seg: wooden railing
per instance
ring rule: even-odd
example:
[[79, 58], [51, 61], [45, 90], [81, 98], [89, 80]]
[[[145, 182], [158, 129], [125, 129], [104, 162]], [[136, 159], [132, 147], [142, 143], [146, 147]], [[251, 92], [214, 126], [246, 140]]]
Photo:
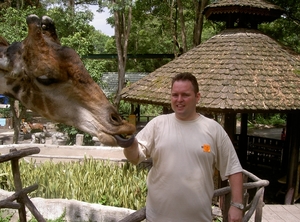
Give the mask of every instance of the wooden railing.
[[[276, 169], [280, 169], [282, 166], [283, 161], [284, 141], [276, 139], [262, 137], [256, 136], [247, 136], [247, 145], [248, 143], [247, 152], [247, 160], [250, 164], [255, 165], [259, 165], [257, 164], [263, 165], [274, 168], [274, 170]], [[239, 134], [237, 134], [235, 138], [235, 145], [238, 149]]]
[[[243, 170], [244, 181], [243, 185], [244, 191], [244, 197], [243, 201], [245, 206], [243, 220], [241, 221], [245, 222], [249, 221], [254, 214], [254, 222], [260, 222], [262, 219], [262, 209], [264, 205], [263, 199], [265, 187], [269, 185], [269, 181], [260, 179], [253, 174], [245, 170]], [[223, 222], [228, 222], [228, 211], [230, 206], [231, 196], [231, 190], [229, 186], [214, 190], [214, 197], [218, 197], [220, 201], [220, 207], [222, 211], [223, 218]], [[146, 207], [145, 207], [131, 214], [125, 218], [118, 222], [138, 222], [142, 221], [146, 219]], [[255, 189], [256, 191], [254, 197], [250, 199], [250, 195], [248, 190]], [[248, 182], [249, 179], [252, 182]]]
[[[30, 148], [26, 148], [21, 150], [11, 149], [10, 153], [0, 156], [0, 163], [10, 161], [12, 166], [13, 178], [16, 191], [13, 195], [5, 199], [0, 201], [0, 208], [5, 208], [18, 209], [20, 222], [26, 222], [26, 216], [25, 205], [29, 209], [32, 214], [37, 220], [39, 222], [46, 222], [46, 221], [39, 212], [29, 198], [27, 194], [37, 189], [39, 185], [35, 184], [26, 188], [23, 188], [22, 185], [19, 166], [19, 159], [29, 155], [40, 153], [40, 149], [37, 147], [32, 147]], [[14, 201], [17, 200], [17, 202]]]

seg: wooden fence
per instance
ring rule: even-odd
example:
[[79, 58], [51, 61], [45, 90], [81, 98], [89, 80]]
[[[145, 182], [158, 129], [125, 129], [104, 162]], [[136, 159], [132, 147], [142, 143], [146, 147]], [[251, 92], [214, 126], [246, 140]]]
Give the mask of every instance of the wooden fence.
[[[243, 185], [244, 191], [244, 197], [243, 201], [246, 208], [243, 210], [244, 215], [242, 221], [245, 222], [249, 221], [251, 217], [255, 214], [254, 218], [255, 222], [260, 222], [262, 219], [262, 209], [264, 205], [263, 199], [265, 187], [269, 185], [269, 181], [265, 180], [262, 180], [251, 173], [245, 170], [243, 170], [244, 181]], [[231, 196], [231, 191], [229, 186], [214, 190], [214, 198], [218, 197], [220, 201], [220, 207], [222, 211], [223, 218], [223, 222], [228, 222], [228, 211], [230, 206]], [[145, 207], [131, 214], [118, 222], [138, 222], [142, 221], [146, 219], [146, 207]], [[250, 195], [248, 191], [252, 189], [255, 191], [255, 195], [250, 199]]]
[[[16, 191], [13, 195], [5, 199], [0, 201], [0, 208], [18, 209], [20, 222], [27, 222], [26, 216], [25, 205], [29, 209], [32, 214], [37, 220], [39, 222], [46, 222], [46, 221], [39, 212], [29, 198], [27, 194], [37, 189], [39, 185], [35, 184], [23, 189], [20, 175], [19, 164], [19, 159], [30, 155], [39, 153], [40, 149], [37, 147], [33, 147], [25, 149], [20, 150], [12, 149], [11, 148], [10, 153], [0, 156], [0, 163], [10, 161], [12, 166], [13, 178]], [[14, 201], [17, 200], [17, 202]]]
[[[274, 168], [274, 170], [278, 169], [278, 170], [282, 168], [283, 160], [284, 148], [285, 146], [284, 141], [276, 139], [262, 137], [256, 136], [249, 136], [251, 135], [247, 136], [247, 145], [248, 143], [247, 152], [247, 162], [252, 165], [262, 165]], [[239, 138], [239, 134], [237, 134], [235, 138], [235, 143], [233, 144], [238, 144]]]
[[[19, 212], [20, 222], [26, 222], [26, 217], [25, 206], [29, 209], [33, 216], [40, 222], [44, 222], [45, 220], [27, 196], [27, 194], [37, 189], [38, 185], [35, 184], [25, 188], [22, 187], [22, 183], [20, 179], [19, 160], [20, 159], [26, 156], [39, 153], [40, 149], [37, 147], [31, 147], [20, 150], [12, 149], [11, 148], [10, 153], [0, 156], [0, 163], [8, 161], [11, 161], [13, 175], [16, 192], [12, 196], [0, 201], [0, 208], [5, 208], [18, 209]], [[243, 173], [244, 179], [243, 188], [244, 186], [244, 203], [245, 207], [243, 220], [244, 222], [249, 221], [255, 211], [255, 222], [261, 221], [262, 213], [264, 190], [265, 186], [268, 186], [269, 181], [265, 180], [262, 180], [244, 169]], [[218, 189], [216, 189], [213, 197], [218, 199], [220, 204], [220, 209], [222, 210], [223, 220], [225, 222], [227, 221], [228, 214], [227, 213], [230, 206], [231, 194], [229, 186]], [[123, 219], [119, 222], [136, 222], [144, 220], [146, 216], [146, 208], [143, 208]], [[149, 163], [147, 163], [148, 168]]]

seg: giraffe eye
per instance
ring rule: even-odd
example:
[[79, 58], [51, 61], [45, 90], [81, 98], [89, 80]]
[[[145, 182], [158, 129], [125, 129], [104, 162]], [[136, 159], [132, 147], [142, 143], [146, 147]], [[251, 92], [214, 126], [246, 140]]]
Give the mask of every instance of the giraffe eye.
[[55, 83], [58, 83], [59, 81], [58, 79], [50, 78], [44, 75], [45, 76], [40, 76], [36, 78], [38, 82], [42, 84], [47, 86]]

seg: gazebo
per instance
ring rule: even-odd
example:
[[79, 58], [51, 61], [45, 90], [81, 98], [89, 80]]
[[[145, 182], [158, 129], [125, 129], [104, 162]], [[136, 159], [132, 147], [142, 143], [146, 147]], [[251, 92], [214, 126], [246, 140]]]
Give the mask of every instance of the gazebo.
[[170, 107], [170, 81], [173, 76], [181, 72], [190, 72], [196, 76], [200, 88], [201, 98], [197, 108], [200, 112], [211, 113], [223, 113], [225, 117], [224, 127], [233, 142], [236, 142], [236, 115], [241, 114], [241, 130], [237, 146], [237, 151], [241, 162], [244, 167], [247, 160], [247, 124], [248, 114], [257, 113], [285, 113], [287, 117], [287, 123], [286, 127], [287, 133], [284, 152], [286, 158], [285, 165], [287, 176], [287, 190], [285, 204], [292, 204], [294, 199], [298, 173], [300, 139], [298, 134], [300, 127], [300, 55], [280, 44], [270, 37], [257, 30], [257, 25], [263, 22], [269, 22], [280, 17], [284, 11], [279, 7], [262, 0], [220, 0], [207, 6], [204, 11], [206, 18], [215, 21], [225, 21], [227, 29], [156, 70], [137, 82], [123, 89], [122, 98], [133, 103], [161, 105], [165, 107]]

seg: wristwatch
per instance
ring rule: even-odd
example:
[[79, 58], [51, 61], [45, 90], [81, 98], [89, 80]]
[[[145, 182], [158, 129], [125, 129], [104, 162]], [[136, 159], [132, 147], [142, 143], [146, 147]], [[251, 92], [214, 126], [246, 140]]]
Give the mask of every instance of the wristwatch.
[[231, 200], [230, 205], [235, 207], [241, 210], [245, 209], [244, 208], [244, 205], [240, 203], [232, 202]]

